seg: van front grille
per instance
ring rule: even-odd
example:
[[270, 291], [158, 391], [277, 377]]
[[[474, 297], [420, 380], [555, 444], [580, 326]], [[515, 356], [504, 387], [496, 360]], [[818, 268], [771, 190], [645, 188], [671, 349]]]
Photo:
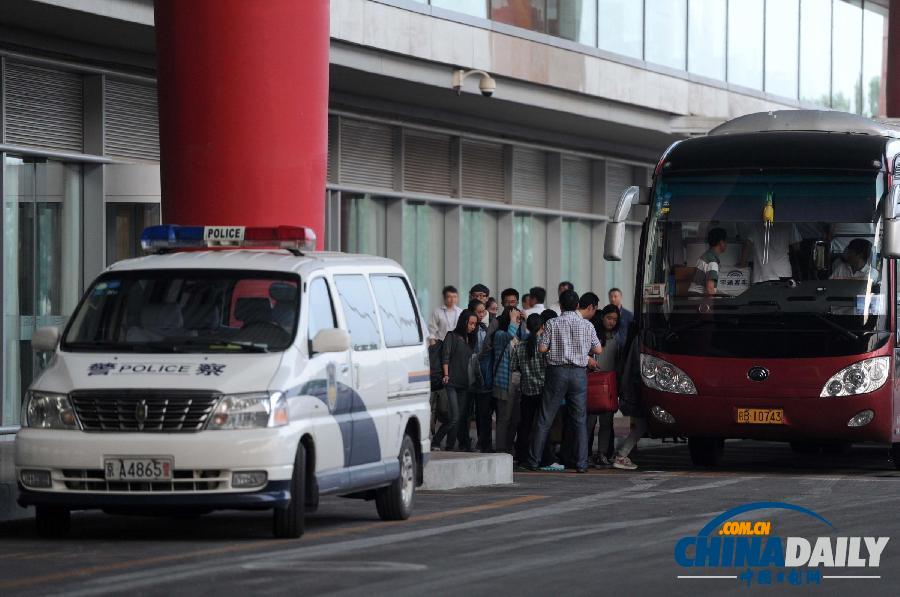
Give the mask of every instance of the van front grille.
[[220, 396], [211, 392], [165, 391], [77, 391], [70, 394], [71, 402], [84, 430], [91, 432], [197, 432], [204, 427]]
[[112, 492], [167, 492], [212, 491], [229, 488], [230, 477], [226, 471], [201, 469], [195, 470], [174, 469], [172, 481], [106, 481], [103, 469], [62, 469], [63, 479], [58, 479], [65, 483], [66, 489], [73, 491]]

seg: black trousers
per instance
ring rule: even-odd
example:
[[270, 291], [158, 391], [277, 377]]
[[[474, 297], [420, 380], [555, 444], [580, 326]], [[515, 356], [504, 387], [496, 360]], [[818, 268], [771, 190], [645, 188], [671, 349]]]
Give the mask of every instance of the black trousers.
[[496, 400], [491, 392], [476, 393], [475, 403], [476, 415], [476, 424], [478, 435], [478, 440], [477, 447], [482, 451], [493, 451], [493, 428], [492, 417], [496, 409]]

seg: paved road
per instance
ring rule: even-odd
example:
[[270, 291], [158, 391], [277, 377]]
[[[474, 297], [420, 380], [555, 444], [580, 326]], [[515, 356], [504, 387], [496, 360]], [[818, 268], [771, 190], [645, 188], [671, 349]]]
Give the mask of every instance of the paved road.
[[[152, 595], [242, 594], [371, 595], [564, 595], [725, 594], [743, 590], [736, 579], [677, 579], [697, 569], [678, 568], [673, 559], [674, 545], [681, 536], [693, 535], [717, 513], [749, 501], [786, 501], [813, 509], [832, 522], [841, 535], [892, 536], [877, 571], [857, 569], [856, 574], [879, 574], [882, 579], [858, 580], [823, 579], [817, 592], [897, 595], [900, 588], [900, 478], [883, 449], [860, 447], [843, 457], [799, 457], [780, 444], [728, 442], [725, 465], [717, 471], [691, 471], [685, 445], [645, 448], [633, 457], [642, 469], [633, 473], [597, 469], [586, 475], [570, 473], [522, 473], [513, 486], [419, 494], [414, 518], [404, 523], [379, 522], [373, 504], [337, 498], [323, 499], [319, 512], [309, 519], [307, 535], [296, 541], [270, 540], [268, 515], [249, 513], [220, 513], [194, 520], [118, 517], [86, 512], [74, 516], [71, 537], [60, 541], [37, 539], [28, 521], [0, 524], [0, 595], [94, 595], [110, 593]], [[813, 537], [823, 534], [822, 523], [795, 513], [772, 510], [761, 514], [785, 534]]]

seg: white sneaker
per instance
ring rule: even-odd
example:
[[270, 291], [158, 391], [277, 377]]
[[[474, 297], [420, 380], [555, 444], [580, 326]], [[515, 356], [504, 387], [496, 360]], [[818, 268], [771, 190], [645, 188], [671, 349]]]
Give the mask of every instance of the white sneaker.
[[612, 464], [613, 468], [624, 470], [635, 470], [639, 467], [631, 461], [627, 456], [616, 455], [616, 456]]
[[557, 472], [565, 470], [565, 466], [559, 463], [554, 463], [545, 467], [541, 467], [538, 469], [542, 471]]

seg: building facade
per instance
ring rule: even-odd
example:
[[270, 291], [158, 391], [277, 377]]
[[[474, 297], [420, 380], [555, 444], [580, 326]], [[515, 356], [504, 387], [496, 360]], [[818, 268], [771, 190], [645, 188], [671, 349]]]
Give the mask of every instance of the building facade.
[[[323, 189], [326, 212], [326, 248], [391, 256], [408, 269], [424, 312], [438, 305], [442, 286], [450, 282], [465, 291], [476, 282], [486, 283], [496, 295], [503, 288], [555, 287], [563, 279], [601, 294], [615, 285], [632, 301], [640, 212], [625, 239], [633, 249], [620, 264], [602, 260], [605, 224], [624, 187], [647, 183], [659, 153], [677, 139], [704, 132], [724, 120], [750, 112], [805, 107], [842, 109], [870, 116], [883, 116], [888, 1], [814, 0], [331, 0], [331, 47], [327, 189]], [[30, 350], [31, 333], [40, 325], [63, 325], [87, 283], [108, 263], [137, 254], [140, 229], [161, 220], [152, 0], [9, 0], [0, 5], [0, 60], [3, 260], [3, 297], [0, 426], [15, 427], [23, 391], [43, 365]], [[498, 84], [491, 98], [480, 95], [478, 74], [466, 78], [459, 93], [451, 88], [454, 70], [490, 72]]]

